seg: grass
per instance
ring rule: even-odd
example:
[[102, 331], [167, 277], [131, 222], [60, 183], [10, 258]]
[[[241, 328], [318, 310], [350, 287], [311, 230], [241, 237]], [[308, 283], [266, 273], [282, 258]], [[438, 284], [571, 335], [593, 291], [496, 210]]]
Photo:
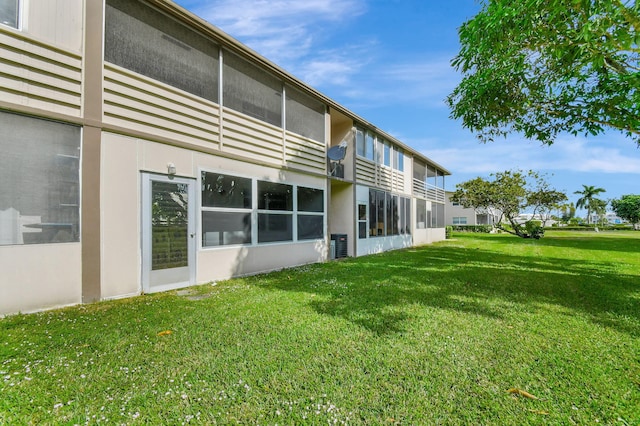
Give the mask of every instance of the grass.
[[[503, 235], [454, 234], [454, 240], [423, 247], [304, 267], [166, 293], [0, 319], [0, 424], [229, 424], [640, 424], [640, 234], [629, 232], [591, 234], [550, 231], [542, 240], [523, 240]], [[535, 399], [509, 392], [510, 388], [529, 392]]]

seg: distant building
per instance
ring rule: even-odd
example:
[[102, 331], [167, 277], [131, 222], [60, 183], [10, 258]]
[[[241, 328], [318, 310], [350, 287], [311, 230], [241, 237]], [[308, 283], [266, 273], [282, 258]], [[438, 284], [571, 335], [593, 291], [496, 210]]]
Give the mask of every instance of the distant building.
[[446, 205], [445, 209], [446, 225], [494, 225], [495, 216], [488, 212], [480, 209], [466, 208], [458, 203], [452, 202], [450, 199], [454, 192], [450, 191], [446, 191]]
[[617, 225], [626, 223], [626, 221], [615, 214], [615, 212], [605, 212], [607, 213], [603, 216], [596, 214], [591, 214], [589, 222], [593, 224], [597, 224], [604, 223], [612, 225]]

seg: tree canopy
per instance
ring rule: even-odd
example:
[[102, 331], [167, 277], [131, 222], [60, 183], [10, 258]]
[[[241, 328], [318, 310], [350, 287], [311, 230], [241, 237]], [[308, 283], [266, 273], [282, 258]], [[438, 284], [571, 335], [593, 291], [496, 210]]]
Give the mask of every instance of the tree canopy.
[[640, 146], [640, 2], [631, 0], [482, 0], [482, 8], [478, 15], [463, 24], [459, 30], [461, 49], [451, 64], [463, 74], [463, 80], [447, 98], [452, 118], [461, 119], [463, 126], [478, 134], [481, 141], [489, 141], [512, 132], [517, 132], [546, 144], [552, 144], [559, 133], [584, 134], [598, 134], [612, 128], [628, 136]]
[[628, 221], [635, 225], [640, 223], [640, 195], [624, 195], [619, 199], [615, 199], [611, 201], [611, 205], [613, 210], [619, 217]]
[[596, 195], [606, 191], [604, 188], [596, 187], [592, 185], [583, 185], [583, 191], [575, 191], [574, 194], [578, 194], [583, 196], [577, 200], [576, 205], [577, 208], [585, 208], [587, 211], [587, 224], [590, 224], [591, 212], [596, 210], [600, 213], [604, 213], [601, 211], [606, 209], [606, 202], [597, 198], [596, 199]]
[[[456, 190], [450, 198], [452, 202], [457, 202], [466, 208], [483, 209], [493, 215], [495, 226], [504, 231], [525, 238], [538, 238], [543, 234], [540, 227], [532, 226], [537, 217], [545, 217], [559, 204], [567, 200], [566, 194], [551, 188], [548, 182], [539, 173], [532, 171], [525, 172], [519, 171], [508, 171], [492, 174], [493, 180], [489, 180], [479, 177], [456, 185]], [[526, 211], [532, 213], [532, 219], [522, 222], [517, 219], [520, 213]], [[502, 222], [506, 220], [510, 226], [506, 228]]]

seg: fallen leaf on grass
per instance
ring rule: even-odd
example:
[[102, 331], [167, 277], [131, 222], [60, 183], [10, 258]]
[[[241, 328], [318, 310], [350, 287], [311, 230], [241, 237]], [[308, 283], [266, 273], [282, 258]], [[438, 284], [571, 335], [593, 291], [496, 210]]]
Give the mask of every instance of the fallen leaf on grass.
[[157, 332], [157, 336], [163, 336], [172, 334], [172, 330], [166, 330], [162, 331], [158, 333]]
[[541, 410], [536, 410], [531, 409], [527, 410], [529, 411], [536, 414], [545, 415], [549, 415], [549, 412]]
[[517, 395], [532, 399], [538, 399], [538, 398], [531, 394], [525, 391], [516, 388], [512, 388], [507, 391], [508, 393]]

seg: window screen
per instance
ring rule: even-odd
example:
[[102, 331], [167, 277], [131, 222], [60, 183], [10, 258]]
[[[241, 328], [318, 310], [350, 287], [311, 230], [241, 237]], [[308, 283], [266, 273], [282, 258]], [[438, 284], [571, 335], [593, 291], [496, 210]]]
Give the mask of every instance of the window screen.
[[225, 51], [223, 59], [223, 105], [276, 126], [282, 126], [282, 82], [264, 71], [237, 56]]
[[75, 242], [79, 241], [79, 168], [80, 136], [81, 132], [79, 127], [24, 116], [0, 112], [0, 156], [2, 163], [0, 170], [0, 245]]
[[324, 142], [325, 138], [325, 105], [317, 101], [290, 87], [286, 87], [286, 129], [293, 132], [317, 141]]
[[18, 28], [19, 16], [19, 0], [0, 0], [0, 23], [14, 28]]
[[139, 1], [131, 0], [108, 0], [106, 10], [105, 43], [105, 60], [214, 102], [218, 102], [218, 48], [214, 43], [163, 14]]

